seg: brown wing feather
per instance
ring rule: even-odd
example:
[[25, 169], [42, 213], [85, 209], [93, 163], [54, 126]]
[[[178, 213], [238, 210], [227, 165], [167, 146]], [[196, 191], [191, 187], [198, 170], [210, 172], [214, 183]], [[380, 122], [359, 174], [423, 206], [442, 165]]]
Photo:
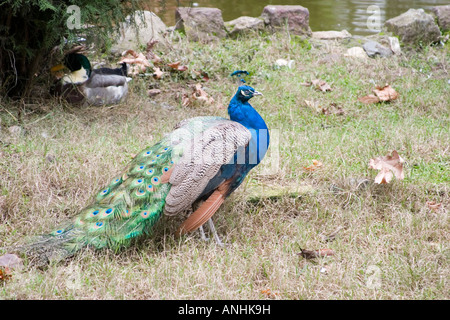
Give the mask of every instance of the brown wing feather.
[[211, 218], [224, 202], [226, 197], [226, 194], [232, 181], [231, 179], [226, 181], [215, 190], [208, 199], [203, 202], [200, 207], [185, 220], [178, 230], [177, 235], [183, 235], [190, 232], [195, 230], [201, 226]]

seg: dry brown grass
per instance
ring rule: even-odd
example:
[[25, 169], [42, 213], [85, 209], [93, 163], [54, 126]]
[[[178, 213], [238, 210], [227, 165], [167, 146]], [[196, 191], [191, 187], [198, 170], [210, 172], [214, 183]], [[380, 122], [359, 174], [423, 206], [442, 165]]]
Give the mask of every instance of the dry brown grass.
[[[448, 223], [450, 160], [449, 155], [448, 48], [431, 48], [421, 54], [362, 62], [340, 57], [336, 62], [328, 56], [338, 51], [335, 46], [307, 49], [307, 42], [279, 35], [209, 45], [174, 43], [172, 49], [162, 48], [160, 54], [168, 61], [180, 60], [192, 69], [206, 69], [212, 78], [205, 88], [217, 100], [214, 106], [182, 109], [178, 92], [187, 89], [187, 79], [179, 76], [168, 77], [158, 84], [163, 93], [154, 99], [145, 98], [145, 90], [153, 80], [134, 80], [127, 103], [111, 107], [74, 108], [51, 100], [33, 109], [21, 107], [26, 134], [12, 135], [7, 129], [15, 124], [18, 107], [6, 106], [12, 115], [1, 113], [2, 125], [0, 164], [0, 247], [7, 247], [49, 230], [59, 221], [75, 214], [141, 149], [155, 142], [179, 120], [198, 115], [226, 115], [226, 106], [237, 85], [226, 76], [236, 69], [247, 69], [253, 73], [249, 83], [265, 95], [251, 102], [264, 116], [272, 130], [278, 130], [280, 139], [279, 149], [281, 158], [277, 175], [264, 176], [258, 167], [215, 216], [215, 225], [227, 246], [223, 249], [213, 242], [203, 243], [197, 233], [176, 240], [173, 234], [180, 220], [164, 218], [156, 227], [154, 235], [119, 253], [84, 251], [72, 259], [44, 270], [32, 269], [15, 272], [11, 280], [0, 284], [0, 298], [11, 299], [449, 299], [449, 227]], [[406, 179], [386, 185], [373, 185], [374, 172], [368, 169], [369, 158], [386, 154], [395, 148], [406, 160]], [[282, 184], [312, 185], [314, 191], [299, 196], [249, 201], [245, 196], [253, 187], [273, 183]], [[400, 99], [389, 104], [363, 105], [356, 100], [387, 81], [400, 93]], [[345, 110], [344, 116], [325, 116], [306, 106], [304, 100], [316, 100], [322, 107], [335, 103]], [[332, 248], [334, 256], [309, 260], [298, 255], [301, 249], [316, 249]], [[299, 84], [316, 78], [325, 79], [334, 88], [331, 93], [318, 92]], [[296, 59], [295, 69], [275, 69], [272, 65], [277, 58]], [[325, 165], [312, 173], [301, 170], [315, 158]], [[330, 234], [339, 227], [343, 227], [334, 241], [326, 242], [321, 235]], [[433, 210], [426, 205], [427, 200], [442, 203], [441, 209]], [[358, 186], [358, 182], [367, 177], [369, 183]]]

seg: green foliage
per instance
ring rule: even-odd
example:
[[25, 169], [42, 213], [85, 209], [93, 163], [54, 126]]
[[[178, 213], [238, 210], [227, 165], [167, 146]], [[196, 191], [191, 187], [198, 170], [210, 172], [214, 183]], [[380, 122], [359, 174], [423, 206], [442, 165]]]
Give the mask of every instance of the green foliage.
[[[3, 0], [0, 5], [0, 94], [21, 97], [28, 95], [36, 74], [38, 74], [47, 61], [51, 51], [58, 44], [61, 50], [65, 45], [73, 43], [80, 37], [86, 38], [90, 42], [98, 44], [108, 44], [112, 33], [127, 16], [139, 8], [139, 0], [27, 0]], [[74, 11], [67, 8], [72, 5], [79, 7], [79, 15]]]

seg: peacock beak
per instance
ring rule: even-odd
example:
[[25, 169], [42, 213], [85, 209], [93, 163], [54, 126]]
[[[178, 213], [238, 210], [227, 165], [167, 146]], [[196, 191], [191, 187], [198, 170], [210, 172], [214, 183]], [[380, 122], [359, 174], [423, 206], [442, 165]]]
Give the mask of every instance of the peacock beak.
[[60, 65], [57, 65], [51, 68], [50, 71], [53, 72], [57, 72], [65, 68], [66, 67], [62, 64], [58, 64]]
[[257, 91], [254, 91], [253, 94], [253, 96], [263, 96], [263, 94]]

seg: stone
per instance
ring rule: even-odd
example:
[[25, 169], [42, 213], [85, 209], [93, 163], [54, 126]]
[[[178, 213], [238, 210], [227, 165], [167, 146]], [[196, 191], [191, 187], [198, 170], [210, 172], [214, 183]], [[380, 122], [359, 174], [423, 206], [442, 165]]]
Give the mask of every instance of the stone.
[[[148, 11], [138, 11], [132, 16], [128, 16], [123, 24], [121, 23], [119, 38], [115, 45], [112, 46], [112, 50], [120, 52], [130, 49], [137, 49], [140, 44], [144, 45], [148, 42], [153, 39], [163, 42], [164, 40], [163, 33], [168, 29], [164, 23], [155, 13]], [[132, 19], [134, 19], [135, 27], [133, 26]], [[136, 27], [139, 31], [137, 33]]]
[[437, 21], [439, 26], [443, 33], [450, 31], [450, 5], [445, 5], [441, 6], [437, 6], [433, 7], [431, 11], [436, 15]]
[[388, 57], [392, 55], [393, 53], [391, 49], [386, 47], [375, 41], [369, 41], [363, 44], [363, 48], [369, 57], [370, 57], [374, 58], [378, 56], [381, 57]]
[[348, 38], [349, 38], [353, 36], [346, 30], [338, 31], [331, 30], [333, 31], [322, 31], [312, 32], [312, 38], [324, 40], [336, 40]]
[[388, 37], [389, 44], [391, 49], [393, 53], [397, 55], [401, 54], [401, 49], [400, 44], [398, 38], [394, 37]]
[[293, 34], [298, 35], [306, 35], [311, 36], [312, 32], [309, 26], [309, 10], [303, 6], [297, 5], [269, 5], [263, 8], [263, 12], [261, 16], [264, 20], [266, 25], [274, 31], [282, 31], [286, 30]]
[[193, 8], [189, 7], [178, 7], [175, 12], [175, 16], [176, 22], [175, 29], [183, 31], [185, 33], [189, 40], [196, 41], [206, 41], [206, 42], [226, 37], [226, 31], [221, 10], [216, 8], [196, 7]]
[[413, 45], [427, 45], [440, 40], [441, 33], [435, 21], [434, 17], [430, 14], [425, 13], [424, 9], [409, 9], [407, 12], [386, 21], [384, 25], [388, 32], [392, 32], [400, 37], [400, 39], [404, 44]]
[[362, 47], [351, 47], [353, 48], [349, 48], [344, 56], [349, 57], [354, 57], [360, 59], [368, 59], [368, 57], [366, 53]]
[[225, 23], [226, 28], [229, 30], [229, 34], [231, 37], [235, 37], [238, 35], [246, 34], [250, 34], [256, 32], [263, 31], [265, 27], [264, 20], [260, 18], [257, 18], [245, 16], [241, 16], [241, 17]]

